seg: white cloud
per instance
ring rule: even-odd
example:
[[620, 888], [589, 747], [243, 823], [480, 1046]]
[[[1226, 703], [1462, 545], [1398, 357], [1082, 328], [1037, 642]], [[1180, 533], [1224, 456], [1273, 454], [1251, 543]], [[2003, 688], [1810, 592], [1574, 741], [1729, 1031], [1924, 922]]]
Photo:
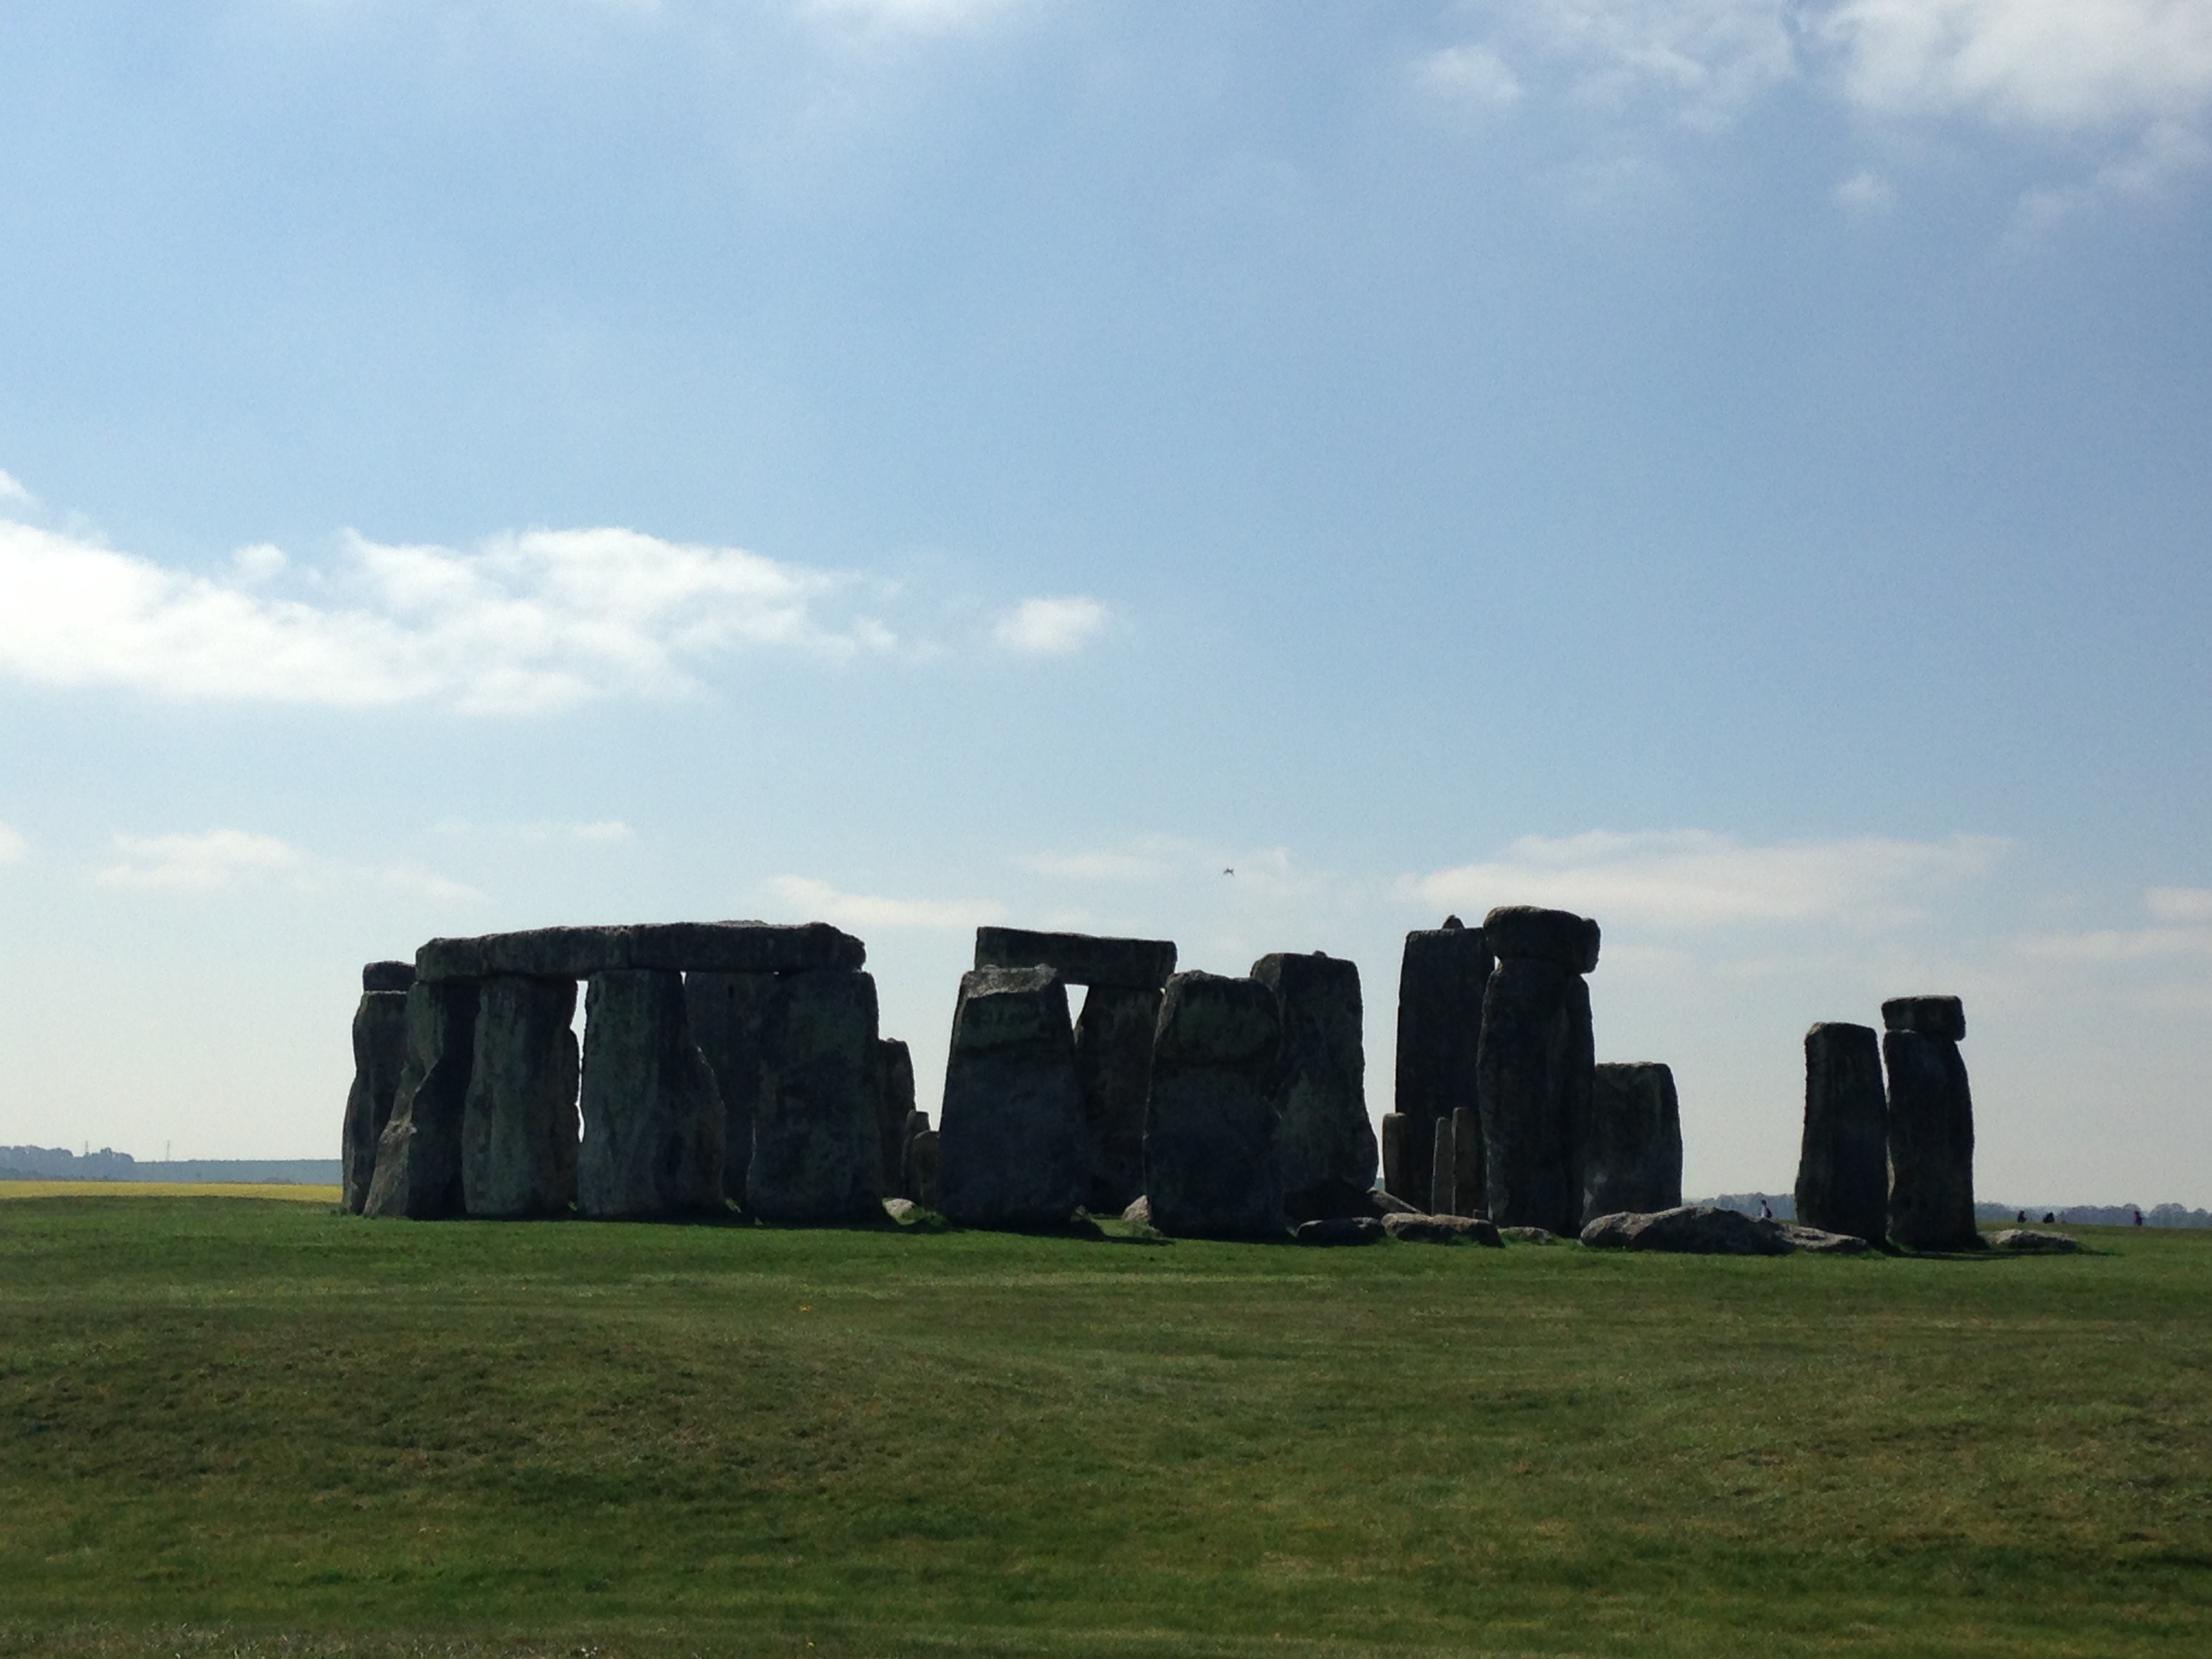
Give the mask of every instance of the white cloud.
[[1870, 170], [1862, 169], [1838, 183], [1832, 195], [1838, 207], [1854, 216], [1865, 217], [1888, 211], [1895, 206], [1898, 193], [1888, 181]]
[[825, 21], [888, 33], [940, 33], [979, 27], [1020, 8], [1028, 0], [801, 0], [800, 13]]
[[766, 885], [772, 895], [806, 920], [820, 920], [856, 927], [964, 929], [997, 921], [1006, 915], [1004, 907], [992, 902], [967, 900], [917, 900], [846, 893], [821, 880], [793, 875], [776, 877]]
[[3, 823], [0, 823], [0, 866], [26, 861], [29, 855], [28, 843], [20, 833]]
[[2145, 908], [2153, 921], [2164, 923], [2212, 923], [2212, 889], [2160, 886], [2145, 890]]
[[994, 635], [1002, 647], [1021, 653], [1034, 655], [1067, 655], [1080, 650], [1104, 629], [1112, 617], [1109, 609], [1098, 601], [1082, 596], [1027, 599], [998, 617]]
[[825, 622], [821, 610], [856, 585], [851, 577], [778, 562], [741, 550], [672, 543], [623, 528], [537, 531], [495, 537], [471, 552], [432, 545], [392, 546], [349, 535], [343, 567], [326, 585], [339, 600], [319, 604], [252, 591], [283, 571], [277, 549], [243, 549], [227, 580], [186, 574], [67, 536], [0, 520], [0, 671], [57, 686], [114, 685], [175, 697], [366, 708], [436, 699], [472, 714], [532, 714], [615, 694], [678, 696], [697, 689], [689, 665], [732, 650], [776, 647], [836, 659], [894, 648], [896, 638], [880, 623], [860, 615]]
[[1759, 95], [1799, 73], [1791, 0], [1505, 0], [1486, 8], [1525, 57], [1557, 68], [1571, 96], [1581, 103], [1613, 110], [1655, 98], [1692, 126], [1721, 127]]
[[1527, 837], [1512, 843], [1501, 859], [1442, 871], [1407, 881], [1405, 890], [1434, 905], [1461, 908], [1472, 921], [1495, 904], [1534, 903], [1571, 909], [1607, 921], [1692, 928], [1743, 923], [1824, 921], [1866, 926], [1889, 926], [1914, 918], [1927, 896], [1990, 871], [2007, 844], [1992, 837], [1958, 836], [1942, 842], [1920, 842], [1869, 836], [1753, 847], [1707, 831], [1631, 834], [1595, 831], [1563, 838]]
[[36, 498], [29, 489], [13, 476], [3, 470], [0, 470], [0, 502], [16, 502], [27, 506], [36, 506]]
[[483, 896], [476, 890], [409, 865], [380, 868], [360, 868], [319, 858], [272, 836], [228, 829], [143, 836], [118, 833], [112, 838], [117, 861], [96, 871], [92, 879], [100, 885], [145, 891], [203, 894], [277, 884], [299, 891], [321, 891], [338, 885], [367, 884], [411, 896], [447, 901], [477, 900]]
[[1499, 111], [1509, 109], [1523, 98], [1524, 88], [1509, 64], [1494, 48], [1486, 44], [1473, 43], [1446, 47], [1423, 56], [1414, 65], [1416, 82], [1433, 95], [1475, 108]]

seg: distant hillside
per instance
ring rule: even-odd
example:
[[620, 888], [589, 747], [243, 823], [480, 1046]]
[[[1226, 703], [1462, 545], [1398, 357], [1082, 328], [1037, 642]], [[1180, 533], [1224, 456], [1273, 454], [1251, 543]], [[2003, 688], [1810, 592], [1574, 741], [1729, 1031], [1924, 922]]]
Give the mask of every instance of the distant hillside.
[[[2055, 1214], [2057, 1222], [2072, 1224], [2130, 1224], [2136, 1206], [2057, 1206], [1982, 1202], [1975, 1206], [1977, 1219], [1990, 1221], [2011, 1221], [2024, 1210], [2031, 1220], [2039, 1222], [2045, 1213]], [[1789, 1220], [1796, 1218], [1793, 1194], [1752, 1193], [1691, 1200], [1758, 1215], [1762, 1200], [1770, 1205], [1776, 1218]], [[2212, 1212], [2170, 1202], [2142, 1208], [2144, 1223], [2150, 1227], [2212, 1228]]]
[[271, 1160], [227, 1159], [142, 1161], [106, 1147], [82, 1155], [62, 1147], [0, 1146], [0, 1179], [257, 1183], [335, 1185], [342, 1180], [341, 1164], [337, 1158]]

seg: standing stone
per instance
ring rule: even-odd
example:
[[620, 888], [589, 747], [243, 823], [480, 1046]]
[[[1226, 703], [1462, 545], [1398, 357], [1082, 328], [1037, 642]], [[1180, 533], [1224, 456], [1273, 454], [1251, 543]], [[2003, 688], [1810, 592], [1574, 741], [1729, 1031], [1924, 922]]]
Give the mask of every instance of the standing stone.
[[907, 1146], [907, 1171], [914, 1200], [924, 1208], [939, 1211], [941, 1194], [939, 1178], [940, 1164], [938, 1132], [925, 1127], [911, 1136]]
[[921, 1201], [916, 1184], [914, 1144], [917, 1135], [931, 1133], [928, 1114], [915, 1109], [910, 1113], [902, 1133], [899, 1158], [896, 1169], [897, 1194], [917, 1202]]
[[977, 1227], [1034, 1226], [1066, 1223], [1085, 1200], [1091, 1170], [1088, 1137], [1064, 984], [1051, 967], [983, 968], [963, 975], [953, 1023], [939, 1133], [940, 1211], [955, 1224]]
[[342, 1152], [343, 1200], [348, 1212], [361, 1214], [373, 1180], [379, 1140], [388, 1125], [407, 1056], [407, 994], [401, 990], [370, 988], [364, 991], [353, 1019], [351, 1036], [356, 1069], [347, 1100], [343, 1125]]
[[575, 981], [498, 975], [481, 982], [471, 1079], [463, 1112], [462, 1170], [465, 1210], [471, 1217], [515, 1218], [564, 1214], [575, 1198], [579, 1156], [578, 1093], [580, 1061], [573, 1024], [576, 999]]
[[877, 1192], [879, 1146], [877, 995], [873, 979], [864, 972], [829, 969], [789, 975], [781, 980], [769, 1026], [768, 1077], [755, 1119], [753, 1156], [748, 1170], [746, 1208], [769, 1221], [820, 1223], [865, 1218], [881, 1214]]
[[1095, 1214], [1116, 1215], [1144, 1191], [1143, 1141], [1145, 1111], [1152, 1079], [1153, 1043], [1162, 994], [1158, 988], [1095, 985], [1088, 988], [1074, 1031], [1075, 1063], [1086, 1122], [1088, 1169], [1085, 1206]]
[[1452, 1123], [1454, 1215], [1468, 1216], [1486, 1214], [1487, 1197], [1483, 1177], [1482, 1133], [1479, 1112], [1463, 1106], [1452, 1112]]
[[682, 974], [666, 969], [622, 969], [593, 974], [588, 981], [581, 1095], [584, 1128], [577, 1177], [577, 1210], [586, 1217], [646, 1218], [722, 1212], [726, 1128], [723, 1106], [711, 1071], [691, 1032]]
[[902, 1168], [904, 1150], [911, 1118], [915, 1115], [915, 1083], [910, 1052], [905, 1041], [879, 1038], [875, 1049], [878, 1065], [878, 1195], [886, 1198], [911, 1196], [902, 1190]]
[[1814, 1024], [1805, 1035], [1806, 1089], [1801, 1160], [1795, 1191], [1795, 1218], [1805, 1224], [1878, 1243], [1887, 1236], [1888, 1165], [1887, 1108], [1881, 1054], [1875, 1031], [1863, 1025], [1838, 1023]]
[[1159, 1016], [1146, 1134], [1146, 1192], [1152, 1224], [1172, 1236], [1262, 1237], [1279, 1235], [1285, 1227], [1275, 1145], [1276, 1115], [1271, 1088], [1283, 1031], [1275, 994], [1257, 980], [1192, 972], [1176, 974], [1168, 982]]
[[465, 1211], [461, 1161], [462, 1127], [472, 1060], [478, 986], [473, 980], [453, 980], [433, 983], [417, 981], [406, 994], [407, 1054], [387, 1125], [378, 1144], [374, 1170], [362, 1212], [368, 1216], [427, 1219], [460, 1216]]
[[1451, 1216], [1458, 1214], [1455, 1188], [1457, 1164], [1455, 1138], [1455, 1114], [1437, 1118], [1432, 1138], [1431, 1192], [1426, 1212], [1432, 1216]]
[[684, 975], [685, 999], [694, 1036], [714, 1075], [723, 1107], [725, 1127], [722, 1192], [727, 1200], [744, 1203], [746, 1171], [752, 1152], [753, 1123], [765, 1076], [765, 1030], [779, 980], [774, 973], [728, 973], [695, 971]]
[[1622, 1212], [1655, 1212], [1680, 1206], [1682, 1148], [1677, 1092], [1670, 1068], [1662, 1063], [1607, 1063], [1595, 1066], [1589, 1134], [1584, 1151], [1583, 1221]]
[[1364, 1092], [1364, 1017], [1358, 965], [1317, 951], [1310, 954], [1270, 954], [1255, 963], [1251, 976], [1275, 993], [1282, 1016], [1282, 1036], [1274, 1086], [1278, 1109], [1277, 1160], [1286, 1213], [1295, 1221], [1365, 1212], [1366, 1196], [1376, 1181], [1378, 1150]]
[[1479, 1048], [1486, 988], [1494, 963], [1483, 929], [1468, 929], [1453, 915], [1439, 929], [1412, 932], [1406, 935], [1399, 990], [1395, 1102], [1396, 1113], [1408, 1120], [1399, 1182], [1387, 1190], [1418, 1206], [1430, 1202], [1433, 1188], [1434, 1125], [1461, 1109], [1480, 1110]]
[[[1380, 1129], [1380, 1157], [1384, 1192], [1391, 1198], [1410, 1203], [1401, 1198], [1407, 1182], [1404, 1147], [1408, 1132], [1407, 1118], [1396, 1113], [1388, 1113], [1382, 1117]], [[1414, 1212], [1419, 1212], [1419, 1206], [1413, 1206]]]
[[1484, 935], [1501, 953], [1485, 991], [1479, 1069], [1489, 1215], [1500, 1226], [1538, 1226], [1559, 1234], [1579, 1232], [1583, 1212], [1583, 1148], [1595, 1080], [1594, 1043], [1587, 985], [1581, 975], [1597, 957], [1597, 924], [1569, 913], [1512, 907], [1493, 910], [1485, 921]]
[[1965, 1019], [1955, 998], [1913, 998], [1885, 1003], [1882, 1048], [1888, 1079], [1887, 1141], [1892, 1177], [1888, 1209], [1888, 1233], [1899, 1244], [1917, 1250], [1980, 1249], [1984, 1243], [1974, 1224], [1972, 1189], [1973, 1126], [1967, 1074], [1953, 1030], [1963, 1033]]

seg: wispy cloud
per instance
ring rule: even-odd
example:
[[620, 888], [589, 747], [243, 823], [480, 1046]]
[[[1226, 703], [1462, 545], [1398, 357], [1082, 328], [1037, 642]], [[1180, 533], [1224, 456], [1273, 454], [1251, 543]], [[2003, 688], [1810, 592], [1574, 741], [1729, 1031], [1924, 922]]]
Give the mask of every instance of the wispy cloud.
[[2143, 908], [2152, 925], [2140, 928], [2119, 928], [2025, 935], [2017, 942], [2021, 953], [2035, 960], [2109, 964], [2212, 957], [2212, 889], [2154, 887], [2144, 890]]
[[820, 920], [856, 927], [963, 929], [1000, 921], [1006, 914], [1005, 907], [991, 901], [908, 899], [844, 892], [819, 879], [787, 874], [767, 883], [769, 893], [806, 920]]
[[0, 470], [0, 503], [11, 502], [25, 506], [36, 507], [36, 498], [29, 489], [16, 478], [4, 470]]
[[29, 855], [29, 847], [26, 839], [9, 825], [0, 823], [0, 865], [21, 863], [27, 860]]
[[2008, 843], [1990, 836], [1958, 836], [1935, 842], [1869, 836], [1754, 846], [1707, 831], [1634, 833], [1595, 831], [1561, 838], [1525, 837], [1511, 844], [1500, 857], [1410, 878], [1403, 885], [1409, 896], [1477, 915], [1498, 903], [1537, 903], [1624, 921], [1693, 928], [1748, 923], [1820, 921], [1885, 927], [1913, 919], [1932, 895], [1984, 874], [1994, 866]]
[[1104, 631], [1112, 618], [1110, 610], [1100, 601], [1084, 596], [1035, 597], [1024, 600], [998, 617], [994, 631], [996, 641], [1005, 648], [1027, 655], [1066, 655], [1080, 651]]
[[115, 861], [95, 871], [93, 880], [102, 886], [153, 892], [206, 894], [276, 884], [302, 891], [317, 891], [343, 884], [368, 884], [413, 896], [447, 900], [474, 900], [483, 896], [477, 890], [407, 865], [367, 869], [317, 857], [272, 836], [231, 829], [140, 836], [119, 833], [112, 837]]
[[799, 0], [799, 14], [822, 21], [887, 33], [942, 33], [977, 27], [1034, 3], [1034, 0]]
[[591, 845], [617, 845], [634, 839], [634, 831], [622, 820], [581, 822], [549, 820], [483, 824], [460, 818], [449, 818], [436, 823], [434, 833], [448, 837], [483, 836], [496, 840], [538, 845], [568, 843]]
[[776, 562], [738, 549], [672, 543], [623, 528], [532, 532], [495, 537], [470, 552], [434, 545], [389, 545], [349, 535], [341, 568], [301, 599], [263, 591], [288, 563], [276, 548], [244, 549], [223, 578], [198, 575], [30, 526], [0, 520], [0, 671], [48, 685], [118, 685], [169, 697], [366, 708], [436, 699], [472, 714], [533, 714], [616, 694], [669, 696], [696, 690], [692, 666], [735, 650], [780, 649], [834, 660], [896, 647], [890, 629], [852, 607], [857, 578]]

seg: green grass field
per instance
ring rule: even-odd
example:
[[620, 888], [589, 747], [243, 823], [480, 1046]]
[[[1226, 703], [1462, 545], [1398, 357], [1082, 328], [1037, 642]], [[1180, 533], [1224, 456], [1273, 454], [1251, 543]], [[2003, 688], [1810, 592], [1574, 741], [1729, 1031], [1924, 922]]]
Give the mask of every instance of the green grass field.
[[2071, 1259], [1685, 1259], [1547, 1248], [1346, 1249], [884, 1231], [360, 1222], [313, 1204], [185, 1197], [57, 1197], [0, 1201], [0, 1654], [1060, 1654], [2126, 1655], [2212, 1653], [2212, 1234], [2081, 1230], [2097, 1253]]

